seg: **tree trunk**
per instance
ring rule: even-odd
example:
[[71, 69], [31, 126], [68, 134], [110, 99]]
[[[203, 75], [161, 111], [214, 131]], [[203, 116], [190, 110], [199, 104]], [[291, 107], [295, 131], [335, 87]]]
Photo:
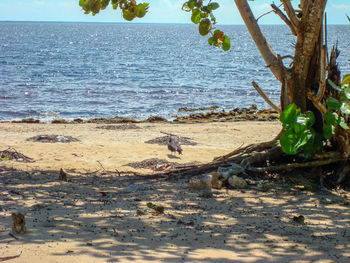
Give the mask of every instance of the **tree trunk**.
[[[303, 0], [299, 1], [299, 6], [300, 10], [295, 11], [290, 0], [280, 0], [283, 6], [284, 12], [275, 5], [272, 5], [273, 11], [280, 16], [290, 29], [292, 34], [296, 36], [295, 51], [291, 68], [285, 67], [283, 63], [283, 57], [275, 53], [262, 33], [250, 8], [247, 0], [235, 0], [236, 5], [244, 21], [251, 36], [270, 70], [282, 84], [281, 93], [281, 110], [285, 109], [289, 104], [294, 103], [303, 111], [312, 111], [315, 116], [315, 122], [314, 129], [318, 132], [322, 134], [324, 120], [323, 116], [327, 112], [326, 103], [327, 98], [331, 97], [339, 99], [339, 92], [335, 91], [327, 82], [327, 78], [331, 80], [339, 87], [340, 81], [340, 73], [336, 61], [339, 54], [338, 50], [334, 48], [328, 62], [327, 46], [323, 43], [324, 34], [323, 30], [324, 24], [324, 13], [327, 0]], [[349, 159], [350, 155], [350, 131], [337, 127], [335, 135], [330, 142], [334, 150], [338, 150], [344, 157], [344, 167], [343, 171], [350, 171]], [[341, 173], [338, 181], [344, 176], [344, 172]], [[349, 118], [344, 118], [348, 122]]]

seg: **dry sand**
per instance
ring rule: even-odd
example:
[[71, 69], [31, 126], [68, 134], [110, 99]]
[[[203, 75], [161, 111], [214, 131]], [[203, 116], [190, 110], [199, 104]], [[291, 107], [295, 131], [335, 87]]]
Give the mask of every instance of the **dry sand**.
[[[270, 140], [280, 131], [280, 125], [276, 122], [226, 122], [222, 123], [188, 124], [136, 124], [142, 129], [120, 130], [97, 129], [97, 124], [54, 125], [42, 124], [0, 124], [0, 151], [12, 147], [37, 161], [30, 163], [8, 161], [0, 163], [0, 259], [16, 255], [20, 249], [21, 255], [9, 262], [149, 262], [350, 262], [350, 218], [349, 195], [344, 192], [312, 192], [288, 189], [277, 185], [267, 192], [262, 192], [251, 186], [244, 190], [227, 189], [215, 190], [213, 198], [204, 198], [188, 188], [188, 177], [174, 178], [170, 180], [142, 178], [134, 176], [117, 176], [102, 171], [132, 171], [152, 173], [148, 170], [133, 169], [125, 164], [151, 158], [158, 158], [180, 163], [205, 163], [242, 145]], [[182, 146], [184, 154], [173, 158], [165, 145], [147, 144], [143, 142], [163, 135], [161, 131], [191, 138], [198, 145], [192, 146]], [[31, 137], [46, 134], [73, 136], [81, 141], [69, 143], [46, 143], [26, 141]], [[11, 214], [14, 210], [25, 213], [28, 233], [11, 235]], [[164, 214], [158, 214], [146, 207], [148, 202], [166, 207]], [[69, 182], [57, 181], [61, 167], [68, 172]], [[295, 215], [304, 215], [306, 224], [299, 224], [293, 221]]]

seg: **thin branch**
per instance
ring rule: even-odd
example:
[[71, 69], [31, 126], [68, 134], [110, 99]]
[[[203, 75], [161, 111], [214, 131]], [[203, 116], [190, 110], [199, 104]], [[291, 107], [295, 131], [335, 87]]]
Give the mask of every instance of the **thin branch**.
[[293, 25], [297, 32], [300, 30], [298, 30], [300, 26], [300, 22], [296, 15], [295, 16], [295, 11], [290, 1], [291, 0], [281, 0], [282, 3], [289, 19], [290, 21]]
[[259, 16], [256, 20], [258, 23], [258, 20], [264, 16], [269, 14], [275, 11], [273, 10], [270, 11], [265, 13]]
[[265, 101], [268, 104], [275, 110], [279, 113], [281, 113], [281, 111], [280, 107], [277, 106], [266, 94], [258, 84], [254, 81], [252, 81], [252, 84], [255, 89]]
[[269, 68], [275, 77], [281, 82], [283, 81], [282, 75], [283, 67], [282, 69], [276, 53], [266, 39], [261, 30], [257, 22], [247, 1], [248, 0], [235, 0], [235, 3], [248, 30], [251, 36], [259, 50], [266, 64], [269, 65]]
[[271, 4], [272, 9], [273, 7], [273, 12], [275, 12], [286, 24], [290, 29], [293, 35], [296, 36], [297, 34], [296, 30], [294, 26], [285, 14], [281, 11], [279, 7], [278, 8], [275, 4]]

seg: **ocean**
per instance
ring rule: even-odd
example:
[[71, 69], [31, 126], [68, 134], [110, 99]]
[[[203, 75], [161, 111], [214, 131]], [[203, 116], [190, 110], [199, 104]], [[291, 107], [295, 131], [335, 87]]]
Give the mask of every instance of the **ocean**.
[[[196, 25], [168, 24], [118, 24], [96, 23], [9, 22], [0, 22], [0, 121], [33, 117], [45, 121], [61, 118], [67, 119], [122, 116], [135, 118], [141, 120], [153, 115], [159, 115], [171, 119], [181, 107], [197, 108], [215, 105], [226, 111], [236, 107], [247, 107], [255, 103], [260, 109], [269, 107], [251, 86], [251, 81], [255, 80], [275, 102], [279, 103], [280, 85], [266, 67], [247, 31], [244, 26], [223, 26], [219, 27], [231, 38], [231, 50], [226, 52], [208, 45], [207, 38], [199, 35]], [[330, 47], [339, 40], [340, 57], [339, 64], [343, 74], [350, 74], [350, 25], [328, 26], [328, 43]], [[281, 55], [293, 55], [294, 38], [285, 26], [261, 26], [272, 46]]]

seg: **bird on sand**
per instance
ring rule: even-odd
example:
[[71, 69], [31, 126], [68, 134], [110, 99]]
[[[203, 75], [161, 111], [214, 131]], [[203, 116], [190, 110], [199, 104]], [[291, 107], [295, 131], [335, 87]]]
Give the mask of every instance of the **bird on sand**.
[[172, 152], [170, 153], [174, 153], [179, 152], [177, 153], [182, 154], [182, 150], [181, 146], [174, 138], [170, 137], [168, 143], [168, 149]]

